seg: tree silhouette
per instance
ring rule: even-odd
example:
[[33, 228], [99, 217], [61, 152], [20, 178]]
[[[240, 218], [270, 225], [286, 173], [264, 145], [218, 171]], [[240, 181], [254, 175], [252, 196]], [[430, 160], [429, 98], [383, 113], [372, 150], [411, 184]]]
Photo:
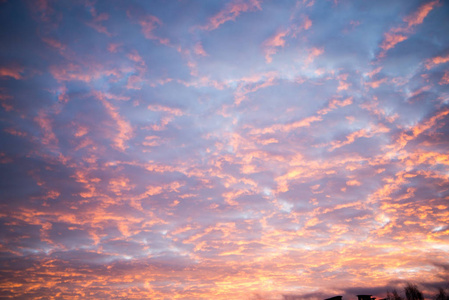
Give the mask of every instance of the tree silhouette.
[[406, 297], [407, 300], [424, 300], [422, 292], [418, 289], [417, 285], [409, 283], [407, 283], [407, 284], [404, 288], [404, 290]]
[[448, 295], [444, 289], [440, 287], [439, 290], [438, 294], [436, 295], [434, 299], [437, 300], [449, 300], [449, 293]]
[[385, 299], [390, 300], [403, 300], [401, 296], [398, 293], [396, 289], [392, 289], [394, 290], [390, 293], [388, 290], [387, 294], [387, 298]]

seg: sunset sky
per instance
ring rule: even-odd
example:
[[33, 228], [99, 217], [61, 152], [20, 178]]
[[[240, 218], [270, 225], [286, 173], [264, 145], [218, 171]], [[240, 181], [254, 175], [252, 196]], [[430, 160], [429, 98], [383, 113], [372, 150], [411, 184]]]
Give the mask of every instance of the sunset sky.
[[387, 290], [401, 289], [407, 281], [419, 283], [427, 296], [435, 294], [437, 287], [447, 287], [449, 276], [449, 1], [389, 0], [232, 0], [98, 1], [0, 0], [0, 299], [203, 299], [322, 299], [342, 294], [348, 300], [361, 293], [385, 297]]

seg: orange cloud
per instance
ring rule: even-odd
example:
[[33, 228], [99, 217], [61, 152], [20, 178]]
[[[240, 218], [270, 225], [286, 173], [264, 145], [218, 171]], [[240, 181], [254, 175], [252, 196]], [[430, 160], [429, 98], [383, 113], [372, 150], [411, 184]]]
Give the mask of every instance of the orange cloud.
[[365, 129], [361, 129], [357, 131], [353, 132], [347, 136], [345, 141], [333, 141], [331, 142], [331, 146], [328, 151], [332, 151], [336, 149], [352, 143], [356, 140], [363, 137], [368, 138], [369, 138], [379, 133], [384, 133], [389, 132], [389, 128], [381, 124], [380, 124], [376, 126], [371, 126]]
[[378, 56], [380, 58], [384, 57], [387, 51], [395, 47], [399, 43], [406, 40], [413, 32], [413, 28], [417, 25], [422, 24], [425, 18], [439, 3], [439, 0], [435, 0], [424, 4], [419, 7], [416, 12], [404, 18], [403, 20], [406, 24], [405, 25], [393, 28], [384, 34], [384, 39], [380, 46], [383, 51], [380, 52]]
[[121, 176], [123, 177], [116, 178], [112, 178], [109, 182], [109, 190], [116, 194], [117, 196], [121, 196], [124, 192], [129, 191], [135, 187], [135, 184], [130, 184], [130, 180], [128, 178]]
[[424, 4], [419, 7], [417, 11], [410, 15], [404, 18], [404, 22], [408, 23], [407, 24], [407, 27], [410, 28], [416, 25], [423, 23], [425, 17], [439, 4], [439, 0], [435, 0]]
[[359, 181], [354, 179], [355, 180], [350, 180], [346, 182], [346, 185], [351, 186], [360, 186], [361, 184]]
[[439, 64], [441, 64], [449, 62], [449, 54], [445, 56], [438, 56], [427, 60], [426, 63], [426, 68], [429, 69], [430, 69]]
[[405, 147], [408, 143], [410, 141], [414, 139], [424, 132], [438, 125], [438, 121], [444, 118], [449, 114], [449, 110], [443, 110], [432, 116], [430, 119], [429, 119], [417, 124], [411, 128], [404, 130], [393, 144], [386, 146], [387, 148], [392, 150], [393, 153], [396, 153]]
[[401, 34], [394, 33], [390, 32], [387, 32], [384, 37], [384, 40], [380, 46], [384, 51], [388, 51], [390, 49], [395, 47], [395, 45], [407, 39], [409, 37], [408, 36]]
[[125, 121], [119, 114], [116, 107], [109, 103], [101, 93], [96, 93], [97, 97], [102, 103], [106, 109], [106, 111], [115, 122], [116, 122], [118, 133], [113, 139], [115, 147], [121, 151], [125, 151], [128, 147], [126, 143], [132, 136], [133, 132], [132, 128], [129, 122]]

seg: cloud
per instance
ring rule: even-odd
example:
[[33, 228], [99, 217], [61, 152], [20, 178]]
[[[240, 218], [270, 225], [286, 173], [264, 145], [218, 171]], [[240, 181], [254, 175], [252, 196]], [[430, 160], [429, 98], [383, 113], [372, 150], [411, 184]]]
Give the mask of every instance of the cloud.
[[[449, 104], [447, 64], [447, 3], [426, 0], [420, 3], [371, 1], [362, 3], [301, 0], [287, 4], [281, 1], [174, 2], [112, 2], [102, 6], [99, 1], [55, 2], [51, 0], [26, 4], [15, 1], [2, 2], [2, 22], [8, 29], [1, 37], [3, 58], [0, 93], [0, 179], [1, 268], [5, 275], [0, 294], [19, 299], [59, 298], [128, 299], [322, 299], [337, 295], [350, 299], [360, 292], [384, 299], [389, 288], [400, 288], [404, 281], [422, 282], [425, 295], [432, 296], [447, 274], [449, 159]], [[381, 51], [388, 53], [406, 49], [408, 53], [390, 61], [376, 58]]]
[[439, 82], [440, 85], [445, 85], [449, 84], [449, 71], [445, 71], [444, 75], [443, 76]]
[[292, 37], [295, 38], [301, 31], [310, 29], [312, 25], [312, 21], [306, 15], [302, 17], [303, 21], [299, 26], [295, 23], [291, 24], [287, 29], [282, 29], [278, 30], [275, 34], [266, 40], [265, 41], [262, 46], [264, 50], [265, 55], [265, 59], [267, 63], [272, 63], [272, 56], [276, 54], [280, 48], [285, 47], [286, 43], [286, 38]]
[[204, 49], [201, 43], [199, 42], [197, 42], [194, 47], [194, 53], [201, 56], [208, 56], [208, 55]]
[[19, 80], [23, 78], [23, 75], [20, 73], [23, 73], [24, 69], [21, 67], [17, 66], [13, 66], [5, 67], [7, 66], [4, 66], [0, 67], [0, 77], [9, 77], [14, 79]]
[[58, 143], [58, 139], [54, 133], [52, 124], [51, 120], [45, 111], [40, 111], [34, 121], [41, 127], [43, 134], [41, 141], [43, 144], [50, 148], [56, 147]]
[[402, 20], [407, 23], [407, 27], [410, 28], [416, 25], [422, 24], [424, 20], [431, 11], [438, 5], [439, 5], [439, 0], [434, 0], [436, 1], [432, 1], [425, 3], [418, 8], [418, 10], [413, 13], [414, 14], [409, 15]]
[[209, 18], [208, 23], [199, 27], [199, 29], [209, 31], [217, 29], [221, 25], [229, 21], [233, 21], [243, 12], [261, 10], [261, 5], [260, 1], [256, 0], [243, 0], [241, 1], [233, 1], [227, 4], [225, 8], [213, 16]]
[[96, 93], [96, 97], [101, 101], [105, 108], [107, 113], [116, 123], [118, 133], [113, 139], [114, 145], [118, 150], [125, 151], [128, 147], [126, 143], [132, 136], [133, 132], [131, 124], [122, 118], [118, 112], [116, 107], [115, 107], [106, 100], [104, 95], [100, 93]]
[[378, 56], [380, 59], [386, 55], [387, 51], [393, 48], [398, 44], [408, 39], [411, 34], [413, 34], [413, 30], [415, 26], [422, 24], [424, 20], [431, 11], [440, 4], [439, 0], [436, 0], [425, 3], [418, 8], [415, 12], [407, 16], [403, 19], [404, 25], [392, 28], [384, 34], [384, 39], [381, 44], [380, 47], [383, 51], [380, 52]]
[[265, 58], [268, 64], [272, 62], [272, 57], [275, 53], [276, 55], [277, 50], [276, 48], [285, 46], [285, 39], [284, 41], [285, 36], [289, 33], [289, 30], [287, 30], [279, 32], [264, 42], [265, 54]]
[[321, 47], [321, 48], [314, 47], [309, 50], [309, 53], [305, 62], [307, 63], [305, 64], [309, 64], [313, 62], [315, 58], [323, 54], [324, 52], [324, 48]]
[[443, 64], [449, 62], [449, 54], [445, 56], [437, 56], [427, 60], [426, 63], [426, 68], [429, 69], [430, 69], [439, 64]]
[[112, 35], [108, 30], [104, 24], [102, 24], [103, 22], [108, 20], [111, 16], [107, 13], [98, 13], [95, 7], [94, 8], [94, 3], [91, 3], [87, 1], [83, 4], [85, 4], [86, 9], [88, 9], [92, 17], [92, 20], [87, 21], [86, 24], [87, 26], [91, 27], [97, 31], [97, 32], [102, 33], [108, 36]]
[[162, 21], [157, 17], [153, 15], [145, 15], [140, 12], [135, 12], [127, 11], [128, 18], [134, 21], [135, 20], [140, 25], [143, 34], [146, 39], [154, 40], [158, 41], [161, 45], [169, 45], [171, 41], [167, 38], [163, 38], [157, 35], [155, 32], [159, 27], [163, 26]]
[[79, 81], [89, 83], [95, 80], [99, 79], [104, 76], [107, 77], [111, 76], [116, 77], [120, 76], [116, 70], [103, 70], [101, 66], [85, 66], [72, 63], [69, 63], [65, 65], [53, 65], [49, 67], [49, 71], [56, 80], [61, 82], [66, 81]]

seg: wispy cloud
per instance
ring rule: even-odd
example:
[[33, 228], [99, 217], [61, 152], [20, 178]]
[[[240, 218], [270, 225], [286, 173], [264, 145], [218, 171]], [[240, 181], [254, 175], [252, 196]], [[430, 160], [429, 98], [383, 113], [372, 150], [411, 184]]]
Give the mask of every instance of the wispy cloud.
[[407, 16], [403, 20], [403, 25], [396, 27], [392, 28], [384, 34], [384, 39], [380, 46], [383, 50], [379, 53], [379, 57], [384, 57], [387, 51], [395, 47], [399, 43], [404, 41], [408, 39], [411, 34], [413, 34], [413, 30], [415, 26], [422, 24], [427, 16], [433, 9], [439, 5], [439, 0], [436, 0], [425, 3], [418, 8], [415, 12]]
[[223, 9], [213, 16], [209, 18], [207, 24], [198, 27], [203, 30], [208, 30], [208, 31], [217, 29], [221, 25], [229, 21], [233, 21], [243, 12], [261, 10], [261, 4], [259, 0], [243, 0], [239, 1], [233, 1], [227, 4], [224, 9]]

